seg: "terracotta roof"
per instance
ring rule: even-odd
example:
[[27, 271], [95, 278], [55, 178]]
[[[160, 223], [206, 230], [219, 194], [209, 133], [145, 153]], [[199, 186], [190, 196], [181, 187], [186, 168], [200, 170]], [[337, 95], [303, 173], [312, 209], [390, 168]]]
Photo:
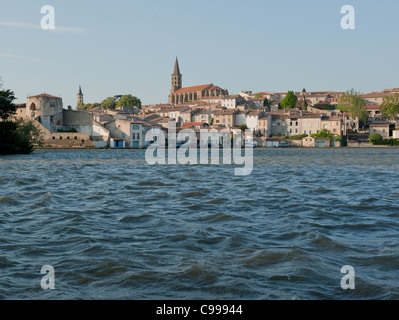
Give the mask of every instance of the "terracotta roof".
[[369, 109], [381, 109], [381, 105], [367, 105], [366, 108]]
[[172, 94], [172, 95], [179, 94], [187, 93], [191, 92], [195, 92], [204, 90], [213, 85], [211, 84], [207, 84], [205, 85], [195, 86], [189, 87], [185, 87], [178, 90], [173, 93]]
[[217, 86], [212, 86], [212, 87], [208, 89], [210, 90], [223, 90], [223, 89]]
[[383, 123], [379, 124], [370, 124], [370, 127], [383, 127], [390, 126], [390, 123]]
[[59, 98], [61, 97], [54, 96], [44, 93], [42, 94], [37, 95], [35, 96], [31, 96], [28, 98], [38, 98], [42, 97], [49, 98]]
[[207, 124], [204, 122], [189, 122], [191, 123], [186, 123], [181, 126], [181, 128], [189, 128], [195, 126], [201, 126]]

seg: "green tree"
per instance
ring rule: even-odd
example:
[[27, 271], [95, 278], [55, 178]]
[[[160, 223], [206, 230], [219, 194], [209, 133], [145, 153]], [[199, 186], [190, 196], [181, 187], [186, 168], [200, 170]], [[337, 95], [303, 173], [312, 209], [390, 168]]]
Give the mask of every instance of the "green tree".
[[323, 129], [321, 130], [320, 130], [316, 133], [311, 135], [312, 137], [319, 138], [327, 138], [331, 140], [341, 141], [341, 136], [336, 134], [331, 133], [328, 129]]
[[287, 108], [296, 108], [297, 106], [298, 99], [296, 95], [295, 95], [293, 91], [289, 91], [284, 99], [282, 100], [280, 105], [282, 109]]
[[265, 98], [263, 104], [264, 107], [269, 107], [270, 105], [270, 104], [267, 98]]
[[11, 117], [17, 109], [13, 102], [16, 98], [11, 90], [0, 90], [0, 154], [27, 154], [32, 152], [35, 145], [41, 145], [43, 140], [40, 130], [35, 126], [33, 121], [25, 121], [21, 119], [15, 119]]
[[117, 103], [116, 107], [136, 107], [141, 108], [141, 101], [137, 97], [130, 95], [132, 94], [128, 94], [120, 97], [119, 101]]
[[0, 90], [0, 117], [3, 121], [7, 121], [13, 114], [15, 114], [17, 108], [13, 101], [16, 99], [14, 95], [14, 92], [10, 90]]
[[303, 100], [304, 98], [303, 106], [303, 110], [307, 110], [308, 106], [308, 102], [306, 98], [305, 97], [304, 95]]
[[307, 92], [305, 88], [303, 88], [302, 92], [305, 93]]
[[383, 143], [383, 137], [381, 136], [382, 135], [376, 132], [372, 132], [374, 133], [371, 133], [369, 137], [369, 141], [374, 144], [379, 144]]
[[396, 95], [390, 96], [384, 96], [381, 111], [382, 114], [385, 119], [388, 119], [392, 117], [395, 118], [398, 116], [399, 112], [399, 93], [394, 94]]
[[360, 95], [361, 93], [352, 89], [348, 91], [340, 97], [338, 105], [338, 109], [342, 112], [347, 112], [352, 119], [358, 117], [361, 122], [366, 123], [368, 119], [368, 115], [366, 107], [367, 103]]
[[117, 98], [115, 97], [109, 97], [105, 99], [101, 102], [101, 105], [102, 109], [115, 109], [117, 105]]
[[242, 124], [240, 127], [241, 131], [245, 132], [248, 128], [246, 124]]

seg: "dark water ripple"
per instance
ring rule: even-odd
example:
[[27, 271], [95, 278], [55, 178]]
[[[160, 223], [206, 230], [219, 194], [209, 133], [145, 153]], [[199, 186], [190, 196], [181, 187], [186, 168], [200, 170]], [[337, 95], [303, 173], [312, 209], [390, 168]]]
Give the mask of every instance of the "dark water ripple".
[[[399, 151], [391, 149], [337, 150], [298, 150], [255, 150], [254, 172], [249, 177], [235, 177], [232, 166], [149, 166], [144, 161], [144, 151], [121, 150], [37, 151], [27, 156], [0, 157], [0, 299], [399, 299]], [[40, 288], [40, 268], [45, 265], [53, 265], [56, 271], [56, 291], [45, 291]], [[341, 290], [341, 268], [350, 264], [356, 269], [356, 291]]]

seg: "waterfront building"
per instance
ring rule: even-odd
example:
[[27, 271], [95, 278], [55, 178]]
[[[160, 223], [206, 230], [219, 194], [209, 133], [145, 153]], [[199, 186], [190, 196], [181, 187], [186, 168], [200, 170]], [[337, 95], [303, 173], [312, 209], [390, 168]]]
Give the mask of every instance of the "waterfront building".
[[178, 104], [187, 102], [192, 101], [201, 100], [202, 98], [217, 97], [224, 96], [228, 95], [228, 91], [212, 84], [208, 84], [196, 86], [188, 87], [182, 87], [182, 76], [179, 65], [177, 57], [176, 58], [175, 65], [173, 73], [171, 76], [172, 82], [170, 94], [168, 100], [170, 104]]

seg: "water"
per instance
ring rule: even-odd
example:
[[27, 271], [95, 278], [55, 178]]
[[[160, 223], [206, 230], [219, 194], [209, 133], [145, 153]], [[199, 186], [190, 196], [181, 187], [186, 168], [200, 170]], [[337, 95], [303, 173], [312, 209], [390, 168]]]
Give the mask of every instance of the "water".
[[[254, 151], [254, 172], [248, 177], [235, 177], [232, 166], [150, 166], [146, 164], [143, 150], [84, 150], [36, 151], [30, 155], [0, 157], [0, 299], [323, 299], [399, 299], [399, 149], [393, 149], [322, 149], [274, 149]], [[356, 274], [356, 290], [341, 289], [341, 268], [345, 265], [354, 266]], [[40, 284], [43, 275], [39, 272], [44, 264], [55, 267], [55, 290], [42, 290]]]

